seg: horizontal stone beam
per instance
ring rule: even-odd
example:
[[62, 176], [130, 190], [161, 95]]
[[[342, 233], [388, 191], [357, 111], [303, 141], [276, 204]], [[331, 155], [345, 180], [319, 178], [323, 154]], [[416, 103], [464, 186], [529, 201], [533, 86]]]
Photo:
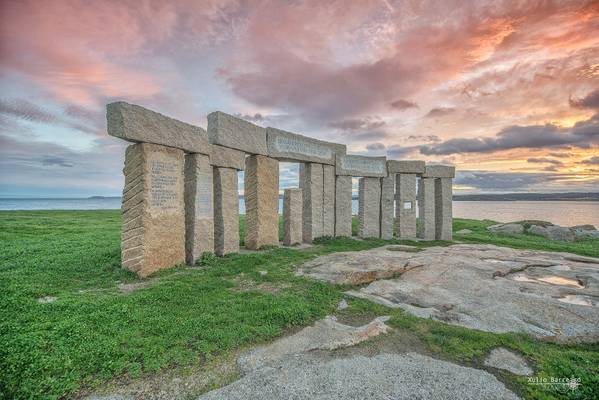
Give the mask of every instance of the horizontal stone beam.
[[402, 161], [394, 160], [387, 160], [387, 169], [390, 174], [397, 173], [422, 174], [425, 172], [425, 162], [418, 160], [400, 160]]
[[387, 172], [386, 157], [373, 157], [354, 155], [343, 155], [337, 156], [336, 163], [336, 175], [366, 177], [384, 177], [388, 175]]
[[443, 165], [426, 165], [425, 171], [422, 176], [426, 178], [455, 178], [455, 167], [451, 166]]
[[217, 145], [210, 145], [211, 150], [210, 157], [210, 161], [211, 165], [218, 167], [222, 167], [231, 168], [238, 170], [245, 170], [245, 158], [246, 154], [242, 151], [237, 150]]
[[133, 142], [141, 142], [157, 144], [180, 149], [190, 153], [209, 154], [208, 137], [206, 131], [202, 128], [179, 121], [142, 107], [121, 101], [107, 104], [107, 130], [109, 135]]
[[266, 140], [266, 130], [263, 128], [244, 120], [219, 111], [208, 114], [208, 138], [210, 143], [243, 151], [251, 154], [268, 155]]
[[269, 157], [277, 159], [281, 161], [304, 162], [312, 162], [331, 165], [335, 165], [335, 161], [336, 155], [344, 155], [346, 152], [346, 146], [341, 144], [332, 143], [269, 127], [266, 128], [268, 153]]

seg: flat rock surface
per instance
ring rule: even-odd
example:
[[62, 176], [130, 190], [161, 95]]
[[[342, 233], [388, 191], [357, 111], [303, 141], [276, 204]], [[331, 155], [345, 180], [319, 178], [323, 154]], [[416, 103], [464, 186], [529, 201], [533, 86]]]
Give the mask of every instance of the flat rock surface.
[[242, 355], [237, 362], [240, 369], [245, 372], [273, 364], [290, 355], [299, 354], [314, 350], [333, 350], [339, 348], [352, 346], [386, 332], [389, 328], [385, 323], [389, 317], [378, 317], [366, 325], [355, 327], [342, 324], [336, 321], [335, 317], [329, 317], [316, 322], [313, 326], [305, 328], [293, 335], [278, 340], [268, 345], [256, 348]]
[[484, 365], [495, 368], [506, 370], [514, 374], [526, 376], [532, 375], [533, 371], [528, 365], [526, 361], [519, 355], [505, 348], [500, 347], [492, 350], [484, 361]]
[[552, 337], [558, 341], [599, 339], [599, 259], [564, 253], [512, 249], [490, 245], [473, 245], [462, 244], [445, 247], [432, 247], [416, 253], [389, 250], [385, 247], [359, 252], [350, 252], [320, 257], [299, 268], [300, 273], [321, 280], [327, 280], [334, 283], [356, 281], [355, 277], [361, 269], [378, 277], [403, 271], [398, 278], [378, 280], [358, 290], [350, 290], [347, 294], [389, 306], [401, 308], [415, 315], [469, 328], [498, 333], [511, 332], [522, 332], [538, 337]]
[[477, 399], [515, 399], [519, 398], [488, 372], [460, 366], [415, 353], [401, 354], [381, 354], [374, 357], [355, 356], [346, 358], [324, 359], [315, 355], [303, 355], [287, 358], [275, 365], [254, 370], [232, 384], [205, 394], [199, 399], [258, 399], [262, 400], [275, 399], [325, 399], [329, 400], [342, 399], [454, 399], [458, 400]]

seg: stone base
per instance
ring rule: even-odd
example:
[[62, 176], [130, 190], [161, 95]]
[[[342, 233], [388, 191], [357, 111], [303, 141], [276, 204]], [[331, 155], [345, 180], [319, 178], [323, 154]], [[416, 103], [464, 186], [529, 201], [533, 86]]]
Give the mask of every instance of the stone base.
[[245, 247], [252, 250], [257, 250], [264, 246], [278, 246], [278, 238], [279, 216], [278, 212], [279, 186], [279, 162], [275, 159], [260, 155], [251, 155], [246, 158], [245, 181], [244, 187], [246, 212], [245, 235]]

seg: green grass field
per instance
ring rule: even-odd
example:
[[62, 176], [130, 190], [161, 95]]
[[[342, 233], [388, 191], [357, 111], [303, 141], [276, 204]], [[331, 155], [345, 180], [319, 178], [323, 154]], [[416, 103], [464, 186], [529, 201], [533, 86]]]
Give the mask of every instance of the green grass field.
[[[120, 211], [56, 211], [0, 212], [0, 399], [48, 398], [70, 398], [116, 379], [141, 379], [168, 368], [202, 367], [243, 347], [271, 340], [328, 314], [333, 314], [345, 288], [294, 277], [294, 267], [307, 260], [330, 252], [366, 249], [400, 241], [333, 239], [322, 239], [319, 246], [303, 250], [280, 248], [258, 253], [204, 258], [204, 266], [192, 268], [181, 266], [142, 280], [120, 267]], [[391, 314], [391, 326], [411, 336], [432, 354], [461, 363], [475, 365], [493, 347], [501, 345], [518, 350], [537, 365], [536, 376], [581, 377], [583, 386], [577, 391], [545, 391], [509, 374], [502, 377], [515, 390], [527, 398], [545, 399], [562, 398], [599, 398], [599, 344], [559, 345], [539, 341], [523, 335], [499, 335], [471, 330], [413, 317], [402, 312], [360, 300], [349, 300], [350, 307], [341, 313], [347, 318]], [[593, 240], [563, 244], [532, 236], [496, 236], [484, 230], [492, 221], [454, 220], [454, 230], [469, 228], [475, 233], [454, 239], [474, 243], [491, 243], [514, 247], [566, 251], [599, 258], [599, 241]], [[145, 285], [141, 289], [129, 292], [118, 289], [123, 284]], [[57, 297], [54, 302], [40, 303], [37, 299], [49, 296]], [[418, 246], [445, 244], [436, 242], [414, 244]]]

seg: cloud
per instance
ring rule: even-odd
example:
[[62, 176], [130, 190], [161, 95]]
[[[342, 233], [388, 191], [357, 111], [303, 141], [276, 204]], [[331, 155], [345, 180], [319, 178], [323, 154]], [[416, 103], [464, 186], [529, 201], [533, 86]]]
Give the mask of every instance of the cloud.
[[377, 129], [385, 126], [386, 122], [377, 117], [371, 117], [369, 116], [364, 118], [349, 119], [330, 123], [329, 124], [330, 127], [337, 128], [346, 131], [369, 130]]
[[484, 153], [521, 148], [551, 148], [569, 145], [587, 149], [593, 144], [599, 144], [599, 113], [587, 120], [576, 123], [572, 128], [562, 128], [553, 124], [522, 126], [512, 126], [504, 128], [493, 137], [485, 138], [456, 138], [432, 145], [420, 147], [421, 153], [427, 155], [446, 155], [460, 153]]
[[560, 158], [568, 158], [572, 156], [572, 155], [568, 153], [558, 152], [551, 152], [547, 154], [550, 156]]
[[254, 122], [260, 122], [265, 120], [267, 118], [260, 113], [256, 113], [252, 115], [248, 114], [235, 113], [234, 115], [239, 118], [249, 121]]
[[596, 89], [588, 94], [584, 97], [579, 99], [570, 98], [569, 101], [570, 106], [576, 108], [588, 108], [595, 109], [599, 110], [599, 89]]
[[450, 107], [438, 107], [430, 110], [425, 116], [425, 118], [430, 118], [441, 117], [454, 113], [457, 109]]
[[68, 161], [64, 158], [50, 155], [47, 155], [42, 157], [41, 164], [44, 166], [55, 166], [53, 165], [64, 167], [73, 167], [74, 165], [73, 163]]
[[541, 157], [539, 158], [528, 158], [527, 161], [529, 163], [548, 163], [556, 165], [563, 165], [563, 163], [561, 161], [548, 158]]
[[461, 171], [457, 169], [454, 184], [468, 187], [482, 192], [541, 191], [545, 192], [569, 190], [573, 187], [579, 190], [594, 190], [599, 182], [599, 178], [591, 178], [581, 182], [581, 176], [577, 175], [560, 173], [526, 173], [504, 172], [480, 171]]
[[386, 146], [382, 143], [376, 142], [378, 143], [372, 143], [367, 145], [366, 148], [369, 152], [378, 152], [386, 150]]
[[393, 108], [402, 111], [412, 108], [419, 108], [419, 106], [414, 102], [402, 99], [399, 99], [394, 101], [389, 105]]
[[11, 116], [26, 121], [40, 123], [53, 123], [57, 121], [56, 116], [42, 108], [25, 100], [19, 99], [12, 99], [8, 100], [4, 99], [0, 99], [0, 114]]
[[590, 158], [580, 161], [579, 164], [592, 165], [599, 165], [599, 156], [594, 156]]
[[406, 139], [410, 140], [428, 142], [439, 142], [442, 140], [436, 135], [411, 135]]

